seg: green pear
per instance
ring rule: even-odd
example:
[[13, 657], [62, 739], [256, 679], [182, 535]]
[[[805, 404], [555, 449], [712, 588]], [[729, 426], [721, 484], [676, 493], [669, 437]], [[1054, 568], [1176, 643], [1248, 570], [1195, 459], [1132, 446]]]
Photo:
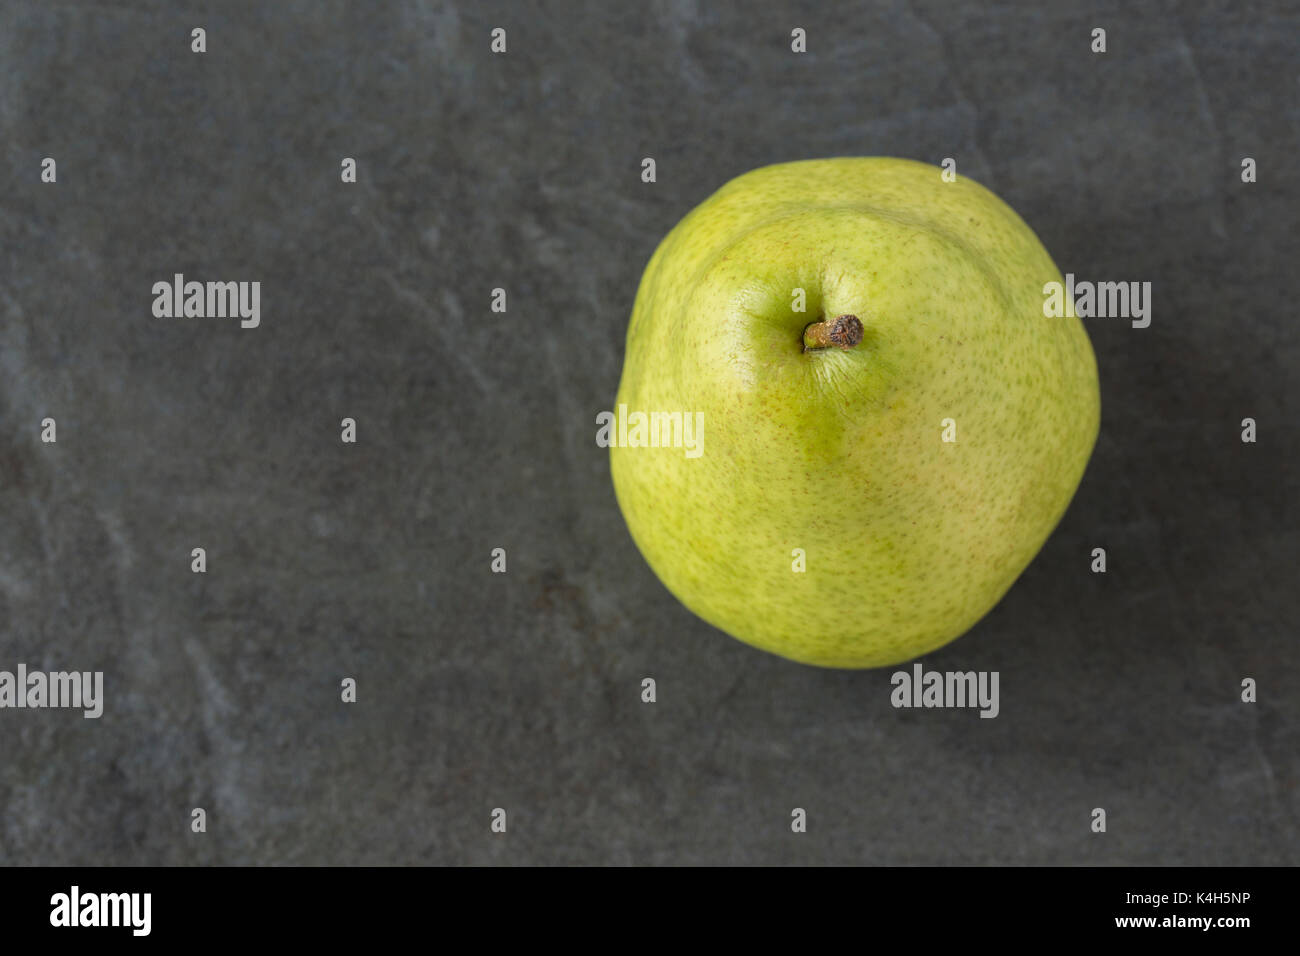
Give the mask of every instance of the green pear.
[[799, 662], [842, 669], [890, 666], [926, 654], [965, 633], [995, 605], [1043, 545], [1073, 497], [1099, 432], [1100, 402], [1095, 357], [1080, 320], [1044, 316], [1045, 285], [1063, 277], [1031, 229], [997, 196], [964, 176], [947, 182], [938, 167], [896, 158], [839, 158], [772, 165], [738, 176], [693, 210], [660, 242], [641, 280], [629, 326], [610, 465], [619, 506], [641, 554], [669, 591], [703, 620], [746, 643]]

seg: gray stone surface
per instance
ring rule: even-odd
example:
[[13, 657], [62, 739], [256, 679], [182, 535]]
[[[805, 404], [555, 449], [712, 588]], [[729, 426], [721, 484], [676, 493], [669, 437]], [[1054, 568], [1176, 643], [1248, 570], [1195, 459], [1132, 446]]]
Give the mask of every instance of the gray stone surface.
[[[1300, 862], [1296, 487], [1297, 12], [1294, 3], [1101, 5], [1095, 13], [1036, 3], [573, 4], [246, 2], [199, 5], [5, 0], [0, 18], [0, 664], [105, 671], [107, 704], [98, 722], [62, 711], [0, 710], [0, 864], [469, 863], [898, 863], [1237, 864]], [[617, 509], [593, 417], [613, 402], [636, 282], [657, 241], [684, 213], [732, 176], [770, 162], [855, 153], [943, 159], [997, 191], [1033, 225], [1064, 272], [1155, 283], [1152, 327], [1090, 320], [1103, 386], [1103, 433], [1079, 494], [1055, 536], [995, 612], [926, 666], [1001, 671], [1001, 715], [892, 709], [888, 671], [834, 672], [801, 667], [747, 648], [698, 621], [663, 589], [635, 550]], [[263, 282], [262, 327], [244, 332], [229, 320], [154, 320], [151, 284], [172, 274]], [[1109, 574], [1087, 572], [1091, 547], [1109, 549]], [[508, 317], [488, 312], [492, 287], [509, 289]], [[508, 28], [508, 55], [488, 53], [489, 29]], [[1260, 703], [1237, 702], [1242, 677], [1259, 679]], [[360, 183], [339, 183], [341, 157], [359, 159]], [[509, 574], [488, 573], [491, 548], [508, 548]], [[356, 447], [338, 442], [342, 416], [360, 422]], [[1109, 29], [1107, 55], [1088, 52], [1091, 27]], [[789, 53], [791, 27], [808, 29], [810, 53]], [[358, 678], [359, 703], [339, 703], [341, 677]], [[657, 678], [659, 703], [639, 703], [639, 679]], [[1259, 183], [1239, 182], [1240, 157], [1258, 159]], [[58, 160], [58, 185], [38, 182], [43, 156]], [[496, 806], [511, 813], [506, 837], [488, 832]], [[809, 833], [788, 832], [794, 806], [809, 810]], [[1237, 440], [1244, 416], [1259, 420], [1258, 444]], [[58, 445], [39, 442], [39, 421], [57, 418]], [[641, 157], [658, 159], [658, 183], [639, 182]], [[209, 811], [209, 833], [188, 832], [194, 806]], [[207, 28], [208, 53], [189, 52], [191, 27]], [[1110, 812], [1104, 837], [1087, 828], [1094, 806]], [[208, 549], [209, 573], [189, 572], [194, 546]]]

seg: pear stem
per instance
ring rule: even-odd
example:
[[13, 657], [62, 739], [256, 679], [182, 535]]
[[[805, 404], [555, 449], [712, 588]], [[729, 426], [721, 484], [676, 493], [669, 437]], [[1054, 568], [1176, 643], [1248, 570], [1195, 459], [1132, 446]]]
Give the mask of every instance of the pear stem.
[[860, 320], [854, 315], [846, 314], [839, 316], [832, 320], [824, 320], [813, 323], [806, 327], [803, 333], [804, 352], [831, 347], [848, 349], [860, 343], [864, 336], [864, 329]]

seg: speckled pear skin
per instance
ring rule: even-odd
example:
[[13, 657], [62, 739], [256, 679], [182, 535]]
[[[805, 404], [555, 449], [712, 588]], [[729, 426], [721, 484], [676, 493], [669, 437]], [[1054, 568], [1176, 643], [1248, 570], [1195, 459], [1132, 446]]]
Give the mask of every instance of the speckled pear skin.
[[[1100, 407], [1096, 360], [1080, 320], [1043, 316], [1044, 285], [1063, 277], [1031, 229], [997, 196], [966, 177], [944, 183], [939, 167], [895, 158], [842, 158], [771, 165], [735, 178], [686, 216], [662, 241], [648, 264], [635, 300], [617, 401], [630, 410], [704, 412], [700, 457], [689, 459], [681, 448], [611, 448], [615, 492], [633, 539], [663, 585], [695, 614], [741, 641], [793, 660], [826, 667], [865, 668], [896, 665], [932, 651], [966, 632], [997, 603], [1042, 546], [1075, 494], [1098, 434]], [[846, 313], [858, 316], [866, 329], [862, 343], [849, 350], [802, 351], [801, 333], [809, 322]], [[792, 311], [794, 288], [806, 290], [806, 313]], [[956, 442], [942, 442], [943, 419], [955, 420]], [[806, 552], [806, 572], [793, 572], [794, 548]]]

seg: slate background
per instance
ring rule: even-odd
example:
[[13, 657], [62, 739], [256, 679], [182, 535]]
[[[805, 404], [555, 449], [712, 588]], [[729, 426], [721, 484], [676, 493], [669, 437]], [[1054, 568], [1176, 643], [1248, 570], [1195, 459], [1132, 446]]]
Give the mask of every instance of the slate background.
[[[783, 3], [505, 4], [5, 0], [0, 16], [0, 664], [106, 671], [106, 712], [98, 722], [64, 711], [0, 711], [0, 864], [573, 863], [1293, 864], [1300, 862], [1296, 500], [1297, 5], [1280, 3], [1118, 4]], [[657, 583], [623, 527], [593, 417], [613, 401], [636, 282], [657, 241], [683, 214], [734, 175], [769, 162], [858, 153], [956, 161], [1024, 215], [1063, 269], [1084, 278], [1154, 282], [1153, 324], [1089, 320], [1103, 387], [1103, 433], [1079, 493], [1055, 536], [994, 613], [925, 666], [1001, 671], [1002, 715], [891, 709], [887, 671], [831, 672], [794, 665], [745, 647], [696, 620]], [[180, 270], [190, 278], [262, 281], [262, 326], [151, 317], [151, 284]], [[1242, 676], [1260, 681], [1259, 704], [1237, 702]], [[1108, 548], [1109, 574], [1088, 573], [1091, 547]], [[341, 417], [359, 420], [359, 445], [338, 442]], [[508, 317], [489, 313], [490, 289], [508, 288]], [[341, 157], [358, 158], [360, 183], [339, 183]], [[508, 548], [509, 574], [489, 574], [491, 548]], [[489, 54], [488, 32], [508, 28], [508, 55]], [[808, 29], [810, 53], [789, 53], [791, 27]], [[1108, 28], [1109, 53], [1089, 53], [1091, 27]], [[341, 677], [358, 678], [359, 703], [339, 703]], [[57, 158], [58, 185], [39, 183], [41, 157]], [[809, 810], [809, 833], [788, 832], [793, 806]], [[488, 832], [495, 806], [510, 811], [507, 836]], [[58, 445], [38, 441], [43, 416], [58, 419]], [[209, 573], [188, 571], [193, 546], [208, 548]], [[641, 677], [658, 679], [659, 703], [639, 702]], [[1259, 420], [1258, 444], [1238, 441], [1243, 416]], [[1108, 809], [1109, 833], [1089, 833], [1092, 807]], [[192, 807], [209, 811], [209, 833], [189, 833]], [[208, 30], [207, 54], [188, 52], [191, 27]], [[1238, 163], [1256, 157], [1260, 182], [1243, 186]], [[640, 183], [639, 160], [657, 158], [658, 183]]]

